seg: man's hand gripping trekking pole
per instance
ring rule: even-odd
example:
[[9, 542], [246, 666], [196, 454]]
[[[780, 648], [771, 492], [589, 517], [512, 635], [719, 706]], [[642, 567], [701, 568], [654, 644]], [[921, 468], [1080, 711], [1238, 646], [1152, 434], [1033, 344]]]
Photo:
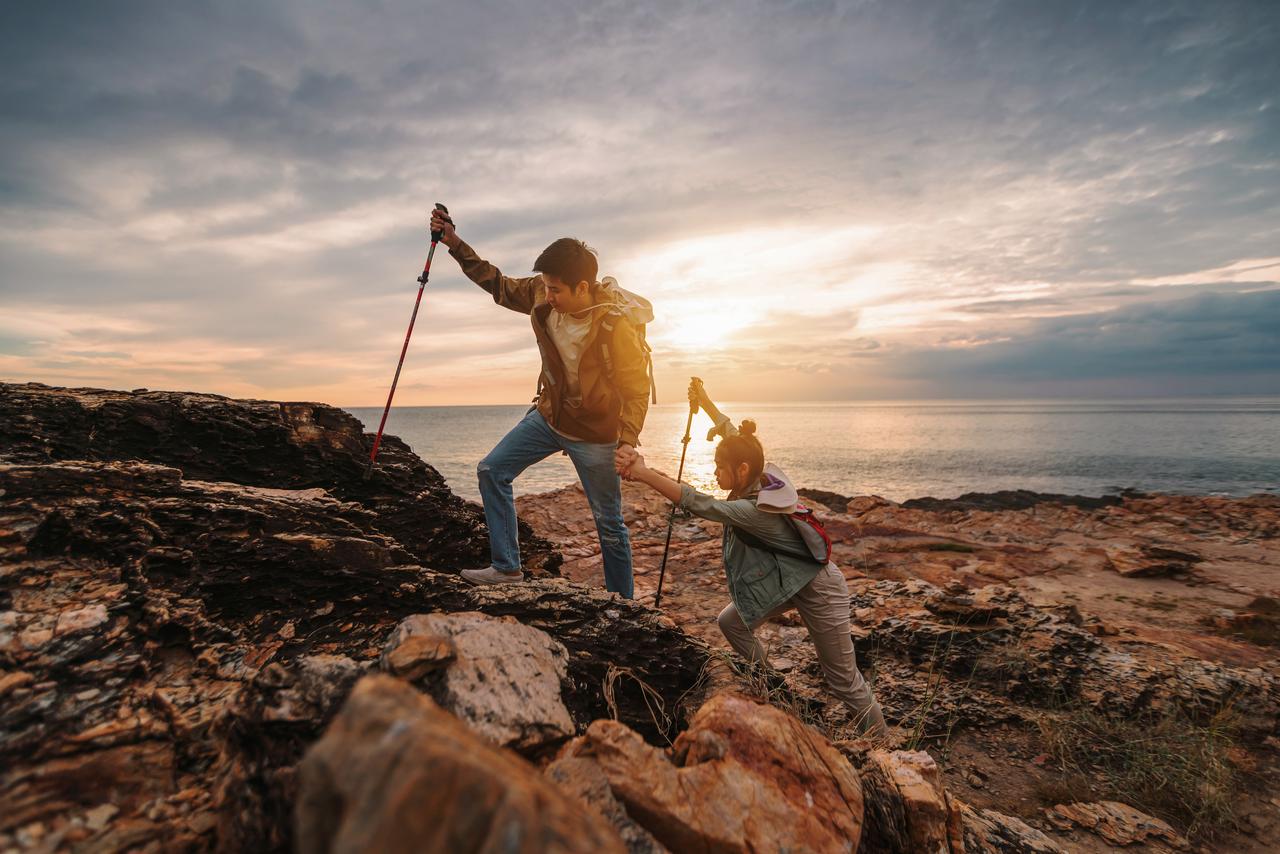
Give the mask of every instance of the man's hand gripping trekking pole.
[[403, 365], [425, 286], [428, 280], [431, 265], [437, 243], [443, 240], [447, 246], [455, 247], [458, 241], [447, 209], [442, 203], [436, 203], [431, 222], [431, 241], [427, 259], [421, 274], [418, 278], [419, 287], [413, 311], [388, 397], [363, 477], [367, 481], [371, 476], [378, 452], [392, 401]]

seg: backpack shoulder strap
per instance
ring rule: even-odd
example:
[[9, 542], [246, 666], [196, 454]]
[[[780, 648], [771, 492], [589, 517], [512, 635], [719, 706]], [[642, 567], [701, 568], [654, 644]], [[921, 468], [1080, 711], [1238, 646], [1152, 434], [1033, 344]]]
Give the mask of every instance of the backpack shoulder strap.
[[[730, 524], [737, 538], [749, 546], [756, 549], [824, 565], [826, 561], [819, 560], [806, 548], [803, 553], [769, 545], [755, 535], [735, 525]], [[795, 523], [788, 518], [788, 522], [794, 526]], [[798, 530], [796, 535], [800, 536]]]
[[[606, 375], [610, 383], [616, 386], [614, 367], [610, 348], [618, 318], [624, 316], [624, 311], [615, 308], [606, 313], [601, 322], [601, 328], [597, 337], [600, 347], [601, 360], [604, 366]], [[645, 324], [635, 326], [639, 343], [646, 362], [646, 371], [649, 381], [652, 404], [657, 404], [656, 388], [651, 347], [647, 344]]]

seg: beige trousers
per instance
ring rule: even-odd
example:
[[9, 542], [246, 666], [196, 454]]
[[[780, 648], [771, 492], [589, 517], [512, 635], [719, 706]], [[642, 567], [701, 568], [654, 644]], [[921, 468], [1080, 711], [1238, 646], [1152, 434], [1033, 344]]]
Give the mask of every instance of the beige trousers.
[[797, 610], [816, 648], [819, 660], [829, 691], [850, 708], [861, 731], [870, 735], [883, 735], [886, 731], [882, 710], [857, 667], [855, 650], [850, 632], [850, 597], [844, 576], [833, 563], [828, 563], [807, 586], [750, 627], [745, 624], [732, 603], [724, 608], [718, 618], [719, 628], [737, 653], [750, 663], [768, 665], [766, 650], [753, 633], [753, 629], [775, 616], [793, 608]]

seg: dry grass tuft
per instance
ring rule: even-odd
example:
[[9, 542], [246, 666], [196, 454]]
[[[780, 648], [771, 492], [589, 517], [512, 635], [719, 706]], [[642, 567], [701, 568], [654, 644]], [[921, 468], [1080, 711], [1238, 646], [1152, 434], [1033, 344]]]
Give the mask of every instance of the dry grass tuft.
[[1090, 707], [1079, 707], [1042, 718], [1041, 729], [1047, 747], [1068, 775], [1096, 777], [1108, 798], [1125, 802], [1172, 823], [1192, 838], [1209, 839], [1235, 826], [1234, 804], [1243, 783], [1228, 757], [1229, 750], [1236, 744], [1234, 716], [1229, 708], [1221, 711], [1205, 724], [1196, 723], [1177, 710], [1156, 718], [1125, 718], [1100, 712]]

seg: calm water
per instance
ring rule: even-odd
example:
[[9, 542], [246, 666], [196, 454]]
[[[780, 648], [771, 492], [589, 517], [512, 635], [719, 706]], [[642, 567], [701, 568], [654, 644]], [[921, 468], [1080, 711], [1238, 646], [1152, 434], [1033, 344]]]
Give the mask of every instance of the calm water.
[[[1023, 488], [1037, 491], [1099, 495], [1128, 487], [1150, 491], [1240, 495], [1280, 490], [1280, 398], [1113, 401], [1047, 401], [778, 404], [724, 403], [721, 408], [735, 420], [754, 418], [768, 457], [788, 472], [799, 485], [847, 494], [878, 494], [894, 500], [924, 496], [953, 497], [965, 492]], [[522, 416], [527, 406], [393, 407], [386, 431], [399, 436], [446, 477], [455, 493], [477, 500], [475, 465]], [[682, 404], [651, 406], [641, 440], [649, 464], [675, 475], [688, 410]], [[713, 444], [704, 440], [710, 420], [701, 413], [695, 416], [685, 478], [701, 489], [714, 490]], [[577, 481], [568, 458], [557, 455], [531, 468], [515, 483], [518, 494], [544, 491]], [[381, 409], [352, 408], [370, 431], [376, 429]]]

